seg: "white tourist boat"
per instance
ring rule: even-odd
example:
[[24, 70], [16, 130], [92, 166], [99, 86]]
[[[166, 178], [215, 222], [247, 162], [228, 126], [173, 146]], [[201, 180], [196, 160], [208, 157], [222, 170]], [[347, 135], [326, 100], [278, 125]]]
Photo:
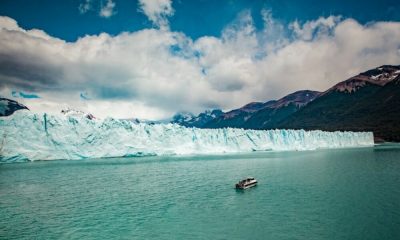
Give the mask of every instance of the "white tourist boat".
[[257, 185], [257, 181], [256, 179], [252, 177], [249, 177], [240, 181], [235, 185], [236, 189], [245, 189], [253, 187]]

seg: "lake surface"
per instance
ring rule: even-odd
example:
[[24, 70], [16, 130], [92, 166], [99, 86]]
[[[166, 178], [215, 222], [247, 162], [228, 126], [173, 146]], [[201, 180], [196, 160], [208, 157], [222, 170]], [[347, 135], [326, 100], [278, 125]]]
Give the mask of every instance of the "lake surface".
[[[156, 157], [101, 159], [93, 159], [74, 161], [53, 161], [0, 165], [0, 239], [7, 239], [400, 239], [400, 145], [385, 145], [368, 148], [308, 151], [302, 152], [257, 152], [249, 154], [208, 156]], [[246, 176], [256, 177], [260, 183], [257, 187], [243, 191], [234, 190], [234, 183]]]

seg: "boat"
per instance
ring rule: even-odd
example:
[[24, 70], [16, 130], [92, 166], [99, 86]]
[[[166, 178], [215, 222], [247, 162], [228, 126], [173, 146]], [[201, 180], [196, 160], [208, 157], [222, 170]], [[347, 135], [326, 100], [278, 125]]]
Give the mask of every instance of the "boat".
[[249, 177], [240, 181], [235, 185], [236, 189], [245, 189], [253, 187], [257, 185], [257, 181], [256, 179], [252, 177]]

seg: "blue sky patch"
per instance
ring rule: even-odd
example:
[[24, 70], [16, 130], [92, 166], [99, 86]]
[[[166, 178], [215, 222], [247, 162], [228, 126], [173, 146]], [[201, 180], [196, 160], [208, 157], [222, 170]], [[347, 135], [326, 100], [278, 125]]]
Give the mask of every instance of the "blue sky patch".
[[[220, 36], [223, 28], [235, 19], [242, 10], [250, 10], [253, 18], [255, 27], [260, 30], [263, 26], [261, 9], [271, 9], [274, 17], [284, 23], [289, 23], [296, 20], [303, 22], [317, 18], [321, 16], [340, 15], [346, 18], [353, 18], [363, 24], [374, 21], [400, 21], [400, 0], [366, 0], [361, 2], [357, 0], [340, 1], [334, 0], [317, 1], [313, 0], [304, 0], [300, 1], [292, 0], [232, 0], [226, 1], [204, 0], [195, 1], [187, 0], [173, 1], [174, 15], [169, 18], [171, 31], [182, 32], [194, 39], [204, 36]], [[138, 9], [138, 2], [133, 0], [124, 0], [114, 1], [115, 5], [110, 16], [105, 18], [101, 16], [101, 7], [106, 7], [107, 1], [97, 0], [92, 0], [93, 4], [89, 10], [83, 13], [81, 9], [86, 0], [63, 1], [45, 0], [40, 1], [26, 0], [2, 0], [0, 6], [0, 15], [8, 16], [16, 20], [20, 26], [26, 29], [36, 28], [41, 29], [53, 36], [69, 41], [74, 41], [83, 36], [97, 34], [104, 32], [114, 35], [124, 32], [131, 32], [153, 27], [153, 23]]]

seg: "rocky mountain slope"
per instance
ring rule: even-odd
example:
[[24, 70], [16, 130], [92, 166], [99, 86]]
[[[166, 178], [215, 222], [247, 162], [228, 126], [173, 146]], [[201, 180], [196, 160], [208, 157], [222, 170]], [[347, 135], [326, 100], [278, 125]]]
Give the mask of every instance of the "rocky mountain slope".
[[248, 104], [242, 107], [223, 114], [219, 117], [212, 120], [204, 125], [205, 127], [210, 128], [232, 127], [236, 127], [248, 129], [263, 129], [270, 128], [276, 124], [276, 123], [292, 114], [312, 101], [321, 93], [319, 92], [307, 90], [303, 90], [288, 95], [278, 100], [274, 100], [263, 103], [256, 102]]
[[337, 84], [325, 92], [306, 107], [291, 115], [286, 119], [276, 125], [277, 128], [312, 129], [330, 130], [369, 131], [373, 131], [375, 136], [376, 140], [395, 141], [400, 141], [400, 66], [390, 66], [386, 65], [360, 74], [347, 80]]
[[[359, 74], [335, 85], [324, 92], [319, 92], [307, 90], [295, 92], [280, 99], [266, 102], [254, 102], [225, 113], [197, 126], [205, 128], [215, 128], [232, 127], [250, 129], [302, 129], [313, 130], [317, 129], [333, 131], [339, 130], [360, 131], [373, 131], [377, 141], [400, 141], [400, 87], [400, 66], [384, 65]], [[186, 121], [186, 126], [191, 127], [190, 121]]]
[[203, 128], [206, 124], [214, 119], [219, 117], [223, 114], [222, 110], [218, 109], [213, 109], [215, 110], [207, 110], [203, 112], [196, 116], [194, 114], [187, 112], [182, 112], [175, 114], [170, 122], [173, 123], [188, 127], [194, 127]]

